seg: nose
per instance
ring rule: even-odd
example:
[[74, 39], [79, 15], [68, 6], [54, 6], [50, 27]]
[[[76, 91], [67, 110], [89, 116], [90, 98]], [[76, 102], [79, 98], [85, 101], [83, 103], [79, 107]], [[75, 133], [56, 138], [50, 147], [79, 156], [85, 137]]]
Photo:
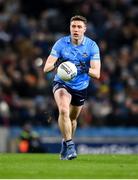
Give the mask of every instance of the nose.
[[75, 27], [74, 30], [76, 33], [78, 31], [78, 27]]

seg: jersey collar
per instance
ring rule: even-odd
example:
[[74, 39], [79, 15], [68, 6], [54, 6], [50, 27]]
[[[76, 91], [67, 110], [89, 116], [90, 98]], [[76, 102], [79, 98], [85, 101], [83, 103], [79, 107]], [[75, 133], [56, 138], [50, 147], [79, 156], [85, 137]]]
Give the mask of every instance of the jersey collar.
[[[71, 43], [71, 36], [68, 36], [67, 41], [69, 43]], [[86, 40], [86, 39], [85, 35], [84, 38], [81, 44], [84, 45]]]

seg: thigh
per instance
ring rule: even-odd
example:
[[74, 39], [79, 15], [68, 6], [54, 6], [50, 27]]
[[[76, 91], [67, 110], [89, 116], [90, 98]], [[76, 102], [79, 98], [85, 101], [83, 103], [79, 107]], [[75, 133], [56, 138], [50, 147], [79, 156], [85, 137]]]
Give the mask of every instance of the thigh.
[[83, 105], [79, 106], [70, 105], [70, 119], [72, 120], [76, 120], [78, 117], [82, 109]]
[[64, 88], [61, 88], [57, 89], [54, 93], [54, 97], [58, 107], [60, 110], [60, 106], [61, 108], [65, 107], [63, 108], [68, 109], [71, 101], [71, 94]]
[[60, 108], [68, 108], [69, 110], [69, 104], [70, 106], [72, 96], [71, 95], [68, 88], [65, 84], [54, 81], [53, 84], [53, 92], [56, 103], [60, 111]]

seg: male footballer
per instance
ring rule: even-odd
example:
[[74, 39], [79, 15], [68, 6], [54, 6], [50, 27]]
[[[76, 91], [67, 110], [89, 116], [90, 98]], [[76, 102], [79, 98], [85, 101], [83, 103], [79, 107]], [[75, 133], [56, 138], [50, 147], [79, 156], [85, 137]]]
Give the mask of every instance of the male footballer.
[[58, 109], [59, 113], [58, 122], [60, 130], [62, 134], [62, 142], [60, 156], [60, 160], [69, 160], [73, 159], [77, 157], [75, 146], [73, 139], [73, 136], [75, 132], [77, 124], [77, 119], [80, 113], [84, 103], [87, 96], [87, 90], [89, 83], [90, 78], [95, 78], [99, 79], [100, 75], [101, 64], [100, 57], [99, 49], [95, 41], [89, 38], [84, 35], [86, 31], [87, 25], [87, 21], [85, 17], [78, 15], [71, 17], [70, 24], [70, 36], [65, 36], [59, 39], [54, 45], [52, 49], [50, 54], [47, 59], [44, 68], [44, 72], [49, 72], [53, 70], [59, 66], [59, 64], [65, 61], [69, 61], [75, 64], [77, 68], [77, 76], [72, 79], [73, 80], [67, 81], [63, 81], [56, 73], [53, 83], [53, 90], [54, 96]]

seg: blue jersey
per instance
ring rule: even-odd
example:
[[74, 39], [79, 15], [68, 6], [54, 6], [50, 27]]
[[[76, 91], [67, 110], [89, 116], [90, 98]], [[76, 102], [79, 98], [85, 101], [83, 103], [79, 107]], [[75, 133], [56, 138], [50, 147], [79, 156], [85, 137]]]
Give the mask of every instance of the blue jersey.
[[[51, 55], [60, 59], [64, 59], [72, 62], [76, 65], [79, 65], [80, 62], [78, 61], [83, 61], [88, 65], [86, 66], [90, 67], [90, 61], [93, 60], [100, 60], [100, 58], [99, 49], [97, 45], [94, 41], [87, 37], [84, 37], [83, 42], [79, 45], [75, 45], [71, 43], [71, 37], [69, 36], [65, 36], [57, 41], [54, 45], [50, 54]], [[54, 80], [54, 81], [61, 82], [73, 89], [78, 90], [82, 90], [88, 87], [89, 83], [90, 77], [87, 73], [82, 73], [84, 74], [79, 74], [71, 80], [66, 82], [60, 79], [58, 75], [56, 73]]]

